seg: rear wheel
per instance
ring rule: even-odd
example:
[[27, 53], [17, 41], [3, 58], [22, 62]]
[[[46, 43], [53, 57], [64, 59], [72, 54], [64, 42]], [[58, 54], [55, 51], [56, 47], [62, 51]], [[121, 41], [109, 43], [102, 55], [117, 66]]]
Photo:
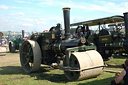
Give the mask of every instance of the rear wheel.
[[9, 51], [11, 52], [15, 52], [15, 43], [11, 42], [9, 42]]
[[108, 60], [112, 58], [112, 52], [113, 54], [112, 50], [108, 49], [103, 49], [102, 52], [102, 54], [101, 54], [104, 60]]
[[40, 67], [41, 63], [41, 50], [38, 43], [37, 42], [32, 40], [27, 40], [29, 41], [24, 41], [22, 44], [20, 51], [20, 59], [21, 65], [23, 69], [26, 73], [29, 73], [37, 71]]
[[12, 52], [12, 44], [13, 43], [9, 42], [9, 51]]

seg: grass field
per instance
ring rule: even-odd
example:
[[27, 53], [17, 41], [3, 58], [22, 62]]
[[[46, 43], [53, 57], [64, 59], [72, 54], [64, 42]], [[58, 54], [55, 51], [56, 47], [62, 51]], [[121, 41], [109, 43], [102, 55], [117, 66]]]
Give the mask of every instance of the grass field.
[[[70, 81], [65, 77], [64, 72], [58, 69], [50, 69], [48, 66], [42, 65], [40, 69], [37, 73], [27, 74], [23, 71], [20, 65], [20, 62], [19, 53], [7, 53], [6, 56], [0, 56], [0, 85], [66, 85], [64, 84], [69, 85], [110, 85], [111, 80], [115, 79], [114, 78], [115, 73], [111, 73], [103, 71], [101, 75], [95, 78], [85, 80], [81, 81]], [[108, 61], [104, 61], [109, 65], [103, 69], [106, 70], [120, 71], [124, 69], [121, 68], [121, 63], [122, 65], [126, 58], [124, 57], [114, 56], [114, 58]]]

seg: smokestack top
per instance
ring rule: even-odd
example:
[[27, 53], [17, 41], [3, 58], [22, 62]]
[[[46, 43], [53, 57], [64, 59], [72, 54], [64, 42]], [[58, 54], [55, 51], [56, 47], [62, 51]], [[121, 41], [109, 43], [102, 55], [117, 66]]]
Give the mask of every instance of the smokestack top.
[[63, 11], [66, 10], [71, 10], [69, 9], [71, 8], [67, 7], [62, 9]]
[[128, 12], [126, 12], [122, 14], [127, 14]]

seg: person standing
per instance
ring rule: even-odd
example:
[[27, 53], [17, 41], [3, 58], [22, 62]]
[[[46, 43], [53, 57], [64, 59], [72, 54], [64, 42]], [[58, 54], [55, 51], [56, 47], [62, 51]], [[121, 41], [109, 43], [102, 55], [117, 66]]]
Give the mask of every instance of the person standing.
[[5, 46], [5, 42], [2, 38], [1, 41], [1, 46]]

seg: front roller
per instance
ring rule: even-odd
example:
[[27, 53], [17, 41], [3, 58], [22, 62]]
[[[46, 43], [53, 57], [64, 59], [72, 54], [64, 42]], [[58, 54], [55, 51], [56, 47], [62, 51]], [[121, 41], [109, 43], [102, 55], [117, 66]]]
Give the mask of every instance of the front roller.
[[89, 50], [91, 51], [81, 52], [75, 52], [71, 54], [70, 59], [70, 65], [71, 69], [68, 71], [64, 71], [64, 72], [66, 76], [69, 80], [78, 81], [76, 80], [81, 80], [89, 78], [96, 77], [101, 74], [102, 70], [104, 65], [103, 60], [101, 56], [98, 52], [94, 50]]
[[23, 70], [27, 73], [35, 72], [36, 71], [40, 68], [41, 62], [41, 50], [39, 45], [36, 41], [30, 40], [26, 40], [28, 41], [24, 41], [22, 44], [20, 51], [20, 60]]

